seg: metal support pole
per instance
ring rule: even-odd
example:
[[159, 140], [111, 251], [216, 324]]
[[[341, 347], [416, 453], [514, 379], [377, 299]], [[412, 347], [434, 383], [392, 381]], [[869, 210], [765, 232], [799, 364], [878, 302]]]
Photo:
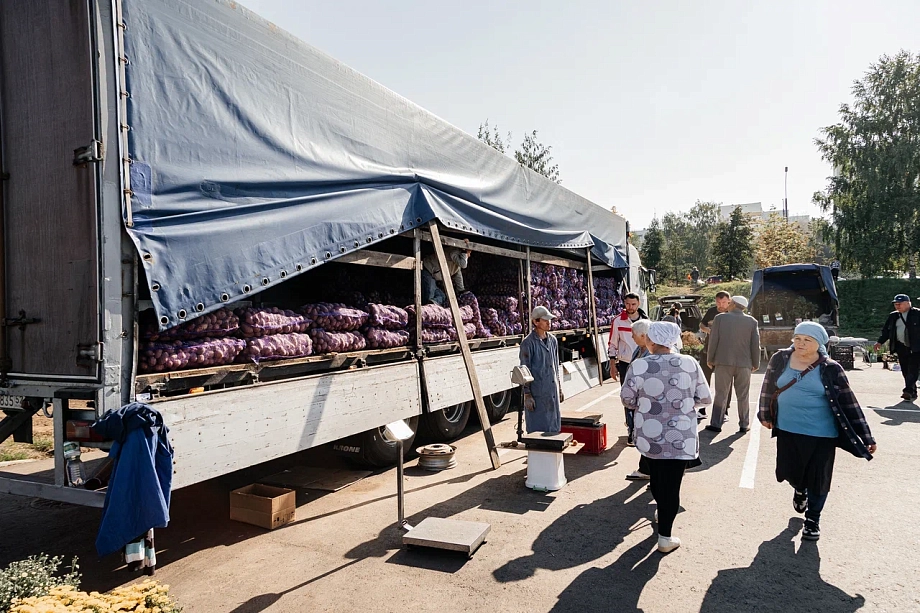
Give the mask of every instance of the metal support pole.
[[526, 266], [525, 273], [526, 271], [527, 311], [527, 325], [525, 335], [530, 333], [532, 330], [532, 323], [530, 319], [530, 315], [533, 311], [532, 298], [532, 275], [530, 253], [530, 247], [526, 246]]
[[598, 372], [599, 386], [603, 386], [603, 380], [602, 365], [598, 346], [599, 340], [599, 332], [597, 322], [595, 293], [593, 283], [593, 273], [591, 255], [591, 247], [586, 248], [587, 262], [588, 291], [589, 307], [589, 326], [593, 332], [592, 337], [592, 341], [596, 355], [597, 368]]
[[403, 457], [404, 449], [404, 443], [402, 439], [397, 439], [397, 446], [398, 453], [397, 472], [398, 485], [397, 489], [398, 513], [399, 526], [406, 530], [411, 530], [413, 526], [410, 526], [405, 518], [404, 495], [404, 461]]
[[459, 306], [451, 278], [447, 273], [448, 268], [439, 229], [436, 221], [431, 221], [429, 225], [438, 262], [445, 288], [458, 337], [459, 344], [468, 376], [474, 400], [482, 427], [488, 451], [493, 469], [498, 469], [501, 465], [491, 429], [490, 422], [485, 406], [475, 366], [466, 336]]

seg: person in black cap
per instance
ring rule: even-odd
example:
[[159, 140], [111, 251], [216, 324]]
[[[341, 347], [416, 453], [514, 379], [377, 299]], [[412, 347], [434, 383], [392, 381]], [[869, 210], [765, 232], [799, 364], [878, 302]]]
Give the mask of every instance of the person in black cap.
[[889, 342], [889, 350], [897, 355], [905, 385], [902, 396], [904, 400], [913, 401], [918, 398], [917, 386], [918, 374], [920, 374], [920, 309], [912, 307], [910, 298], [905, 294], [897, 294], [893, 300], [895, 310], [888, 317], [875, 347], [876, 352], [880, 349], [882, 343]]

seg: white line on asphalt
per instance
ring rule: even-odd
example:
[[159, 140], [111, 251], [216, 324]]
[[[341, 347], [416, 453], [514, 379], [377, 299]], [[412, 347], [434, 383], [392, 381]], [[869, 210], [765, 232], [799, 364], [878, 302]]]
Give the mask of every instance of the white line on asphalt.
[[[761, 433], [762, 426], [758, 423], [753, 423], [750, 432], [749, 444], [744, 461], [739, 487], [750, 489], [754, 488]], [[750, 402], [751, 405], [756, 406], [758, 402]], [[756, 412], [754, 418], [756, 421]]]
[[586, 410], [591, 407], [597, 404], [620, 391], [620, 387], [618, 385], [617, 388], [592, 401], [577, 409], [576, 410], [577, 412], [581, 412]]
[[920, 413], [920, 410], [916, 409], [907, 409], [889, 408], [885, 408], [867, 407], [870, 409], [876, 411], [888, 411], [909, 412]]

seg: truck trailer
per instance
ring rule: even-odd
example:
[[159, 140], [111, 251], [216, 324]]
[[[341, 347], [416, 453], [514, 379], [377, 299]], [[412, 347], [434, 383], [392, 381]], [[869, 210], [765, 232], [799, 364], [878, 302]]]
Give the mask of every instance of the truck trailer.
[[[530, 308], [544, 304], [558, 311], [564, 355], [561, 375], [566, 397], [602, 383], [600, 363], [607, 360], [603, 337], [618, 296], [627, 288], [640, 292], [647, 277], [629, 243], [626, 220], [517, 164], [514, 161], [229, 0], [66, 0], [0, 4], [0, 440], [31, 441], [31, 417], [42, 410], [54, 421], [54, 477], [0, 473], [0, 492], [102, 507], [104, 492], [75, 487], [67, 480], [64, 442], [107, 448], [87, 426], [104, 413], [133, 401], [145, 401], [163, 413], [175, 451], [173, 487], [176, 489], [329, 442], [336, 450], [379, 467], [395, 460], [395, 448], [383, 440], [381, 426], [400, 418], [444, 440], [459, 434], [476, 405], [486, 428], [512, 406], [511, 368], [516, 364]], [[243, 357], [186, 368], [186, 362], [156, 361], [155, 341], [219, 313], [294, 312], [305, 304], [344, 304], [347, 308], [389, 298], [415, 314], [404, 331], [409, 340], [399, 345], [246, 360]], [[471, 288], [504, 288], [505, 321], [461, 337], [425, 340], [420, 293], [422, 258], [438, 248], [471, 250]], [[251, 347], [254, 339], [236, 333], [231, 344]], [[341, 296], [351, 290], [362, 295], [347, 306]], [[561, 294], [561, 284], [577, 288], [578, 295]]]

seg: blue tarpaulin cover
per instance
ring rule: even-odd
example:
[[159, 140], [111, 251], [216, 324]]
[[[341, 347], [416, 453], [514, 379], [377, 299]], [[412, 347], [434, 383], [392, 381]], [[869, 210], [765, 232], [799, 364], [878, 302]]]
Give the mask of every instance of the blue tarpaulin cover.
[[142, 256], [156, 311], [171, 326], [179, 323], [178, 312], [208, 312], [253, 290], [280, 283], [282, 270], [289, 276], [435, 219], [453, 229], [533, 247], [590, 248], [601, 261], [618, 269], [627, 266], [626, 220], [527, 169], [483, 143], [228, 0], [123, 0], [127, 82], [132, 226], [128, 230]]

